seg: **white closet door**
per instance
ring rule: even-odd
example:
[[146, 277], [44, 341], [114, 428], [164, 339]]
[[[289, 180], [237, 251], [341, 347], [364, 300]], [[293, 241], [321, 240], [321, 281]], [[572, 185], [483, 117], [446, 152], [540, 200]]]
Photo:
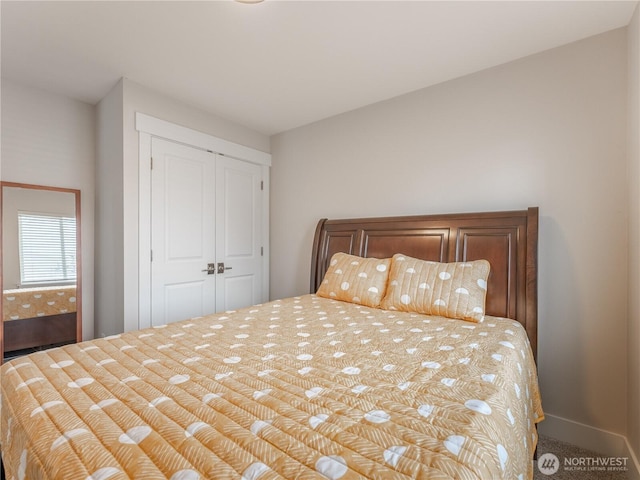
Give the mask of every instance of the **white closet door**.
[[215, 198], [215, 156], [202, 150], [154, 138], [151, 145], [153, 162], [151, 174], [151, 324], [155, 326], [216, 312], [216, 275], [207, 269], [209, 264], [215, 263], [215, 225], [216, 221]]
[[216, 262], [224, 265], [224, 269], [218, 269], [216, 294], [218, 311], [230, 310], [262, 302], [263, 275], [262, 242], [263, 235], [262, 214], [263, 191], [262, 186], [262, 168], [257, 165], [218, 155], [216, 166], [216, 218], [217, 222], [216, 245]]

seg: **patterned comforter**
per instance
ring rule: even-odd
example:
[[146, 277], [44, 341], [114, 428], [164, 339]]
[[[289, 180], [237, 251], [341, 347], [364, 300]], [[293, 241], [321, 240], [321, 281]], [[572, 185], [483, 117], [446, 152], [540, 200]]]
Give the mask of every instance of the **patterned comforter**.
[[76, 285], [71, 286], [44, 287], [7, 290], [3, 291], [3, 320], [8, 321], [67, 313], [76, 312]]
[[382, 310], [309, 295], [58, 348], [16, 359], [2, 366], [1, 448], [8, 479], [227, 479], [384, 478], [531, 479], [532, 458], [537, 440], [535, 423], [543, 419], [534, 362], [524, 329], [515, 321], [489, 317], [479, 324], [445, 318]]

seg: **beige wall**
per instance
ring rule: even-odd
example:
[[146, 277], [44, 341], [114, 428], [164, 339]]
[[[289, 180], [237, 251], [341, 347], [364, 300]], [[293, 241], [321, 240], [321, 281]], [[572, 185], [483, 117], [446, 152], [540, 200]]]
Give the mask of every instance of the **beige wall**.
[[96, 108], [96, 126], [97, 136], [95, 209], [96, 213], [96, 224], [95, 327], [96, 337], [119, 333], [122, 329], [124, 289], [122, 289], [123, 263], [114, 259], [122, 259], [124, 254], [122, 213], [124, 209], [123, 200], [123, 133], [122, 129], [123, 109], [123, 84], [120, 80], [98, 104]]
[[626, 435], [627, 331], [627, 181], [626, 156], [627, 46], [626, 28], [591, 38], [286, 132], [272, 138], [271, 227], [271, 298], [308, 292], [311, 241], [318, 218], [518, 209], [540, 206], [539, 279], [539, 365], [543, 404], [548, 414]]
[[95, 106], [27, 86], [2, 78], [2, 144], [1, 148], [2, 168], [2, 180], [7, 181], [76, 189], [81, 191], [82, 282], [83, 287], [82, 302], [83, 335], [85, 339], [92, 338], [94, 329], [94, 214], [95, 162]]
[[629, 289], [628, 368], [628, 439], [637, 459], [640, 459], [640, 137], [640, 5], [636, 10], [628, 30], [629, 88], [629, 119], [628, 130], [629, 184]]

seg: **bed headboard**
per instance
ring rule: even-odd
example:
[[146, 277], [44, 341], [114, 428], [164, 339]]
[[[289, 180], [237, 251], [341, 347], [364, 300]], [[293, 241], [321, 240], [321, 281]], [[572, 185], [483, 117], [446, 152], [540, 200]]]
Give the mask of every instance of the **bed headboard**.
[[311, 276], [311, 292], [317, 291], [334, 253], [343, 252], [363, 257], [387, 258], [398, 252], [420, 259], [442, 262], [467, 261], [486, 258], [491, 265], [487, 291], [486, 312], [490, 315], [515, 319], [523, 325], [528, 335], [535, 356], [537, 352], [537, 269], [538, 207], [531, 207], [526, 210], [513, 211], [350, 219], [320, 220], [316, 229], [312, 253]]

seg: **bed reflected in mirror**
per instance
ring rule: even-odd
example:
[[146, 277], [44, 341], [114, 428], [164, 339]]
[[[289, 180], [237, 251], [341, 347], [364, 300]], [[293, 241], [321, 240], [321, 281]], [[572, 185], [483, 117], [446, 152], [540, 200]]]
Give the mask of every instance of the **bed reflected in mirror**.
[[3, 319], [1, 359], [6, 359], [50, 347], [79, 341], [81, 336], [80, 220], [80, 191], [63, 188], [2, 182], [2, 307]]

